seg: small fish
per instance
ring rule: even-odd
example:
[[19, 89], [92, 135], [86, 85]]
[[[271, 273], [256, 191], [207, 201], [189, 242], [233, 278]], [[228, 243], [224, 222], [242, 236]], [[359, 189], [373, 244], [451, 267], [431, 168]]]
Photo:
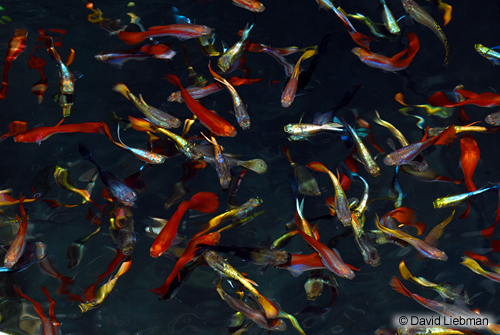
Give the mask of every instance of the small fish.
[[460, 140], [461, 154], [460, 162], [464, 175], [465, 182], [468, 192], [472, 192], [477, 190], [477, 189], [472, 180], [473, 175], [480, 158], [480, 152], [477, 144], [473, 137], [469, 134], [465, 134]]
[[449, 299], [454, 301], [457, 300], [465, 302], [467, 304], [471, 304], [471, 302], [467, 292], [459, 290], [451, 284], [447, 283], [441, 283], [437, 284], [433, 283], [422, 277], [415, 277], [409, 270], [404, 260], [402, 260], [399, 265], [399, 271], [401, 276], [406, 280], [410, 280], [415, 282], [421, 286], [436, 291], [439, 295], [445, 299]]
[[149, 105], [143, 100], [142, 95], [139, 95], [139, 99], [134, 95], [130, 91], [126, 85], [122, 83], [118, 83], [113, 86], [113, 90], [120, 93], [129, 100], [147, 117], [149, 122], [154, 126], [161, 127], [166, 129], [177, 128], [181, 126], [181, 121], [177, 118], [169, 114]]
[[229, 188], [231, 180], [231, 175], [229, 167], [224, 157], [223, 152], [222, 146], [220, 146], [214, 136], [212, 135], [210, 140], [202, 133], [202, 134], [209, 143], [213, 145], [214, 151], [214, 157], [215, 169], [216, 169], [221, 187], [225, 190]]
[[202, 230], [194, 235], [193, 238], [194, 239], [201, 236], [205, 234], [209, 231], [219, 226], [223, 223], [229, 219], [243, 219], [247, 217], [249, 213], [261, 205], [263, 201], [258, 197], [256, 198], [251, 198], [241, 206], [235, 207], [213, 218], [206, 224]]
[[486, 47], [481, 44], [475, 44], [474, 47], [477, 52], [482, 56], [487, 59], [491, 61], [493, 65], [500, 65], [500, 52], [494, 50], [494, 49], [498, 49], [498, 47], [490, 48]]
[[118, 37], [127, 44], [131, 45], [140, 43], [149, 38], [167, 36], [175, 37], [182, 41], [187, 39], [196, 38], [211, 34], [211, 28], [203, 25], [199, 25], [182, 23], [180, 24], [174, 24], [163, 26], [158, 26], [150, 27], [147, 31], [141, 32], [129, 32], [123, 30], [119, 32]]
[[485, 117], [485, 122], [491, 125], [498, 126], [500, 126], [500, 112], [497, 112], [490, 114]]
[[421, 152], [431, 145], [447, 145], [451, 143], [456, 139], [456, 135], [455, 130], [453, 126], [449, 126], [446, 130], [437, 136], [422, 140], [422, 141], [408, 145], [395, 151], [394, 151], [386, 156], [383, 161], [385, 165], [390, 166], [409, 164], [416, 166], [418, 170], [423, 171], [422, 167], [423, 167], [422, 163], [414, 160]]
[[271, 319], [275, 319], [278, 315], [280, 311], [274, 304], [256, 290], [254, 286], [258, 286], [256, 283], [246, 278], [218, 254], [211, 250], [206, 250], [202, 253], [208, 265], [217, 273], [233, 280], [237, 281], [244, 287], [256, 298], [263, 308], [265, 313], [266, 318]]
[[338, 276], [343, 277], [349, 279], [353, 279], [355, 276], [354, 272], [343, 262], [337, 250], [328, 248], [327, 246], [311, 237], [306, 234], [299, 228], [299, 233], [309, 245], [317, 251], [321, 256], [321, 260], [324, 266], [329, 270]]
[[[235, 158], [236, 155], [228, 153], [223, 153], [226, 162], [230, 168], [237, 166], [241, 166], [259, 174], [266, 173], [267, 169], [267, 165], [264, 160], [260, 159], [253, 159], [245, 161], [241, 160]], [[206, 145], [197, 145], [196, 148], [201, 152], [203, 156], [203, 160], [208, 163], [215, 166], [215, 156], [212, 145], [204, 146]]]
[[291, 105], [294, 100], [297, 88], [300, 69], [300, 65], [302, 61], [311, 57], [316, 54], [316, 50], [308, 50], [300, 57], [295, 66], [292, 75], [287, 84], [282, 94], [281, 99], [281, 103], [282, 107], [287, 108]]
[[454, 195], [439, 198], [433, 201], [433, 205], [435, 209], [440, 209], [448, 207], [455, 206], [486, 192], [490, 191], [494, 191], [498, 190], [500, 185], [492, 185], [494, 186], [487, 187], [485, 186], [475, 191]]
[[168, 80], [175, 85], [180, 89], [182, 93], [182, 97], [184, 101], [192, 113], [197, 116], [199, 120], [202, 124], [216, 135], [223, 136], [234, 137], [237, 133], [234, 127], [228, 122], [221, 117], [205, 108], [201, 104], [191, 97], [189, 93], [182, 86], [180, 82], [179, 78], [171, 74], [166, 76], [167, 80]]
[[69, 261], [67, 269], [71, 269], [77, 266], [80, 262], [83, 257], [85, 246], [88, 241], [100, 231], [100, 225], [96, 230], [85, 236], [78, 239], [74, 242], [68, 247], [67, 254]]
[[341, 21], [347, 30], [351, 37], [354, 42], [364, 48], [369, 49], [370, 43], [375, 40], [375, 39], [362, 34], [357, 31], [356, 30], [347, 18], [341, 11], [336, 8], [331, 0], [316, 0], [316, 1], [320, 7], [334, 15], [336, 15]]
[[84, 144], [79, 143], [79, 151], [83, 158], [93, 163], [97, 168], [99, 172], [100, 177], [104, 184], [109, 190], [113, 196], [117, 198], [120, 202], [126, 206], [132, 205], [137, 198], [136, 193], [130, 188], [121, 180], [109, 172], [103, 169], [93, 160], [90, 149], [83, 145]]
[[[391, 72], [400, 71], [405, 69], [409, 66], [420, 47], [418, 37], [413, 33], [408, 33], [409, 47], [390, 58], [373, 52], [367, 49], [358, 47], [351, 50], [362, 62], [371, 67], [372, 67]], [[400, 58], [406, 54], [406, 58], [402, 59]]]
[[21, 257], [23, 255], [26, 243], [25, 240], [28, 226], [28, 222], [26, 214], [22, 203], [25, 197], [20, 195], [19, 200], [19, 205], [21, 213], [22, 221], [16, 214], [16, 218], [19, 224], [19, 229], [13, 241], [10, 245], [5, 255], [4, 260], [4, 266], [9, 269], [13, 267]]
[[94, 58], [102, 62], [110, 64], [115, 66], [119, 69], [121, 69], [126, 61], [132, 60], [136, 60], [140, 61], [153, 58], [159, 59], [168, 60], [172, 59], [176, 54], [170, 47], [164, 44], [160, 44], [152, 45], [146, 44], [142, 46], [131, 50], [115, 52], [106, 52], [95, 55]]
[[99, 133], [104, 134], [102, 122], [88, 122], [77, 124], [70, 124], [60, 125], [64, 120], [63, 118], [59, 123], [52, 127], [36, 127], [20, 133], [13, 137], [15, 142], [31, 143], [35, 143], [39, 144], [43, 141], [47, 139], [55, 134], [64, 133]]
[[252, 12], [262, 12], [265, 10], [265, 6], [261, 3], [259, 1], [253, 0], [232, 0], [233, 4], [238, 7], [246, 9]]
[[444, 45], [446, 54], [445, 55], [444, 65], [447, 66], [449, 62], [449, 47], [448, 42], [444, 33], [439, 25], [432, 17], [429, 13], [428, 13], [413, 0], [401, 0], [404, 8], [407, 13], [416, 21], [432, 30], [435, 34], [441, 41]]
[[349, 204], [346, 196], [336, 176], [322, 164], [318, 162], [312, 162], [306, 165], [306, 166], [312, 169], [312, 170], [327, 173], [332, 181], [334, 186], [335, 196], [334, 204], [335, 202], [335, 209], [338, 217], [345, 227], [351, 226], [352, 222], [351, 212], [349, 208]]
[[216, 211], [219, 204], [218, 198], [213, 192], [198, 192], [188, 201], [183, 201], [178, 207], [176, 211], [168, 221], [155, 239], [150, 249], [150, 255], [155, 258], [161, 256], [170, 246], [176, 235], [179, 224], [182, 217], [187, 210], [191, 209], [199, 211], [203, 213], [211, 213]]
[[240, 41], [239, 41], [230, 48], [222, 55], [220, 57], [218, 61], [218, 65], [224, 74], [225, 73], [234, 66], [241, 57], [243, 53], [245, 44], [249, 36], [250, 32], [254, 26], [254, 24], [249, 26], [247, 22], [247, 24], [243, 30]]
[[379, 0], [382, 10], [382, 19], [384, 23], [384, 25], [389, 32], [394, 35], [398, 35], [401, 31], [396, 19], [388, 7], [385, 0]]
[[199, 160], [203, 159], [203, 153], [198, 150], [194, 144], [188, 141], [182, 137], [166, 129], [159, 127], [152, 126], [147, 120], [135, 118], [129, 115], [129, 119], [133, 128], [140, 131], [152, 132], [156, 132], [164, 135], [170, 140], [174, 143], [175, 147], [187, 157], [193, 160]]
[[208, 66], [211, 73], [215, 80], [221, 83], [226, 86], [231, 95], [233, 103], [234, 108], [234, 112], [238, 123], [242, 129], [246, 130], [250, 128], [250, 118], [247, 111], [245, 106], [239, 95], [233, 86], [225, 79], [220, 76], [212, 70], [210, 64], [210, 60]]
[[286, 324], [282, 320], [278, 319], [267, 319], [265, 315], [261, 312], [251, 307], [241, 300], [233, 297], [227, 294], [222, 288], [221, 284], [222, 280], [221, 279], [217, 281], [216, 288], [217, 291], [223, 300], [232, 308], [238, 312], [244, 315], [259, 327], [271, 331], [286, 331]]
[[363, 164], [367, 172], [369, 172], [372, 176], [376, 177], [380, 176], [381, 172], [380, 173], [380, 168], [361, 139], [357, 134], [353, 127], [345, 121], [345, 120], [342, 116], [341, 120], [344, 127], [353, 141], [355, 145], [361, 161]]
[[9, 41], [7, 53], [4, 65], [3, 76], [3, 80], [2, 85], [0, 89], [0, 100], [3, 100], [6, 96], [8, 84], [8, 74], [10, 70], [12, 62], [25, 50], [26, 46], [26, 40], [28, 32], [22, 29], [16, 29], [13, 36]]
[[413, 246], [417, 250], [422, 254], [429, 258], [444, 261], [448, 260], [448, 256], [442, 251], [432, 246], [427, 243], [408, 234], [396, 229], [391, 229], [386, 227], [381, 224], [377, 214], [376, 216], [376, 224], [377, 228], [387, 235], [390, 235], [407, 242]]

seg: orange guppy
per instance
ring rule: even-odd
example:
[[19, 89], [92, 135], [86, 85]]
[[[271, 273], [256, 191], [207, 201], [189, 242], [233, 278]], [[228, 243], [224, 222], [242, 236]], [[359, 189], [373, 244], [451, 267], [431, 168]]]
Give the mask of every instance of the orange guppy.
[[[350, 1], [330, 0], [278, 1], [264, 0], [82, 1], [4, 1], [0, 7], [0, 63], [3, 83], [0, 88], [0, 245], [0, 334], [182, 335], [256, 334], [398, 334], [403, 335], [500, 334], [500, 182], [499, 129], [500, 89], [496, 65], [500, 64], [499, 12], [497, 2], [472, 3], [461, 0], [406, 0]], [[447, 325], [463, 317], [468, 324]]]

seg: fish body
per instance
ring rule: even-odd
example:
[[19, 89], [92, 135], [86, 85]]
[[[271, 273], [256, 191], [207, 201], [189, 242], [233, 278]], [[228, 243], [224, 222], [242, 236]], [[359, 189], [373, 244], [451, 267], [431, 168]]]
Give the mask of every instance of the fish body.
[[24, 197], [20, 195], [19, 201], [19, 205], [21, 213], [22, 220], [16, 215], [17, 220], [19, 223], [19, 229], [17, 234], [13, 241], [10, 245], [5, 255], [4, 260], [4, 266], [9, 269], [10, 269], [16, 264], [23, 254], [25, 249], [26, 244], [25, 240], [28, 226], [27, 217], [24, 208], [22, 204]]
[[401, 31], [396, 19], [388, 7], [385, 0], [380, 0], [380, 4], [382, 9], [382, 19], [384, 23], [384, 25], [389, 32], [394, 35], [398, 35]]
[[232, 0], [233, 4], [238, 7], [246, 9], [252, 12], [262, 12], [265, 10], [265, 6], [261, 3], [259, 1], [253, 0]]
[[240, 41], [239, 41], [230, 48], [219, 58], [218, 63], [219, 68], [225, 73], [237, 63], [243, 53], [245, 44], [254, 25], [253, 23], [250, 27], [247, 23], [242, 33]]
[[283, 92], [281, 97], [281, 101], [282, 107], [287, 108], [291, 105], [295, 97], [296, 92], [297, 88], [300, 68], [300, 65], [302, 61], [315, 55], [317, 50], [308, 50], [300, 57], [295, 66], [292, 75], [287, 84]]
[[136, 32], [120, 31], [118, 37], [127, 44], [131, 45], [140, 43], [149, 38], [167, 36], [175, 37], [181, 40], [185, 40], [195, 38], [211, 34], [211, 28], [201, 25], [182, 23], [179, 24], [174, 24], [163, 26], [158, 26], [150, 27], [147, 31], [141, 32]]
[[186, 104], [192, 113], [197, 116], [199, 120], [202, 124], [216, 135], [223, 136], [234, 137], [237, 133], [234, 127], [228, 122], [221, 117], [205, 108], [201, 104], [191, 97], [187, 91], [182, 86], [178, 77], [170, 74], [166, 76], [167, 80], [168, 80], [175, 85], [181, 90], [183, 99]]
[[474, 47], [475, 49], [480, 55], [489, 60], [494, 64], [492, 65], [500, 65], [500, 53], [490, 48], [486, 47], [481, 44], [475, 44]]
[[4, 99], [6, 95], [7, 91], [8, 83], [8, 74], [10, 70], [12, 62], [25, 50], [26, 46], [26, 40], [28, 32], [22, 29], [16, 29], [13, 37], [9, 41], [7, 53], [4, 65], [2, 85], [0, 89], [0, 100]]
[[36, 127], [28, 130], [13, 137], [15, 142], [34, 143], [40, 144], [43, 141], [55, 134], [62, 133], [104, 133], [103, 128], [101, 122], [88, 122], [77, 124], [69, 124], [61, 125], [62, 121], [55, 126], [51, 127]]
[[151, 124], [155, 126], [164, 128], [166, 129], [177, 128], [181, 126], [181, 121], [177, 118], [169, 114], [151, 106], [146, 103], [140, 94], [138, 99], [134, 94], [132, 94], [126, 85], [122, 83], [119, 83], [113, 86], [113, 90], [120, 93], [133, 103], [148, 119]]
[[444, 45], [446, 54], [445, 55], [444, 65], [447, 66], [449, 61], [449, 47], [448, 42], [444, 33], [439, 25], [432, 17], [429, 13], [428, 13], [413, 0], [401, 0], [404, 8], [407, 13], [416, 21], [432, 30], [435, 34], [441, 41]]
[[476, 191], [477, 189], [473, 182], [472, 178], [476, 167], [479, 161], [480, 157], [480, 152], [477, 143], [474, 139], [471, 134], [465, 134], [460, 140], [461, 152], [462, 152], [460, 160], [462, 169], [463, 170], [466, 187], [469, 192]]
[[448, 207], [455, 206], [475, 197], [486, 192], [491, 191], [498, 190], [500, 185], [495, 185], [490, 187], [484, 187], [475, 191], [454, 195], [443, 197], [436, 199], [433, 203], [434, 208], [439, 209]]
[[250, 118], [244, 104], [236, 90], [227, 80], [223, 78], [212, 70], [210, 66], [210, 60], [209, 63], [209, 69], [215, 80], [221, 83], [226, 86], [231, 95], [233, 101], [234, 111], [236, 118], [238, 123], [242, 129], [246, 130], [250, 128]]
[[361, 160], [365, 168], [372, 176], [376, 177], [380, 176], [381, 172], [380, 173], [380, 168], [376, 162], [373, 158], [365, 145], [352, 126], [343, 120], [343, 124], [349, 135], [352, 139], [356, 147]]

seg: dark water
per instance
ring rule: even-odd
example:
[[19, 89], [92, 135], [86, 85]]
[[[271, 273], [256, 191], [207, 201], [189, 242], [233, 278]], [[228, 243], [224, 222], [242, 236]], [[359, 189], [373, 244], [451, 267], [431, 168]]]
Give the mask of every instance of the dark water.
[[[311, 82], [306, 95], [298, 96], [290, 108], [281, 108], [280, 99], [285, 79], [282, 67], [269, 56], [261, 53], [247, 53], [249, 78], [264, 78], [262, 83], [237, 88], [252, 118], [251, 130], [240, 130], [232, 115], [225, 113], [233, 107], [225, 90], [203, 101], [209, 109], [214, 109], [238, 129], [237, 137], [218, 139], [227, 152], [241, 154], [244, 159], [261, 158], [270, 166], [263, 176], [249, 171], [243, 180], [236, 200], [240, 203], [259, 195], [265, 212], [246, 225], [222, 233], [221, 245], [257, 246], [264, 241], [272, 241], [286, 231], [284, 225], [294, 218], [295, 202], [287, 175], [292, 169], [279, 147], [287, 144], [296, 163], [322, 162], [333, 171], [349, 154], [339, 139], [323, 134], [305, 142], [288, 142], [282, 126], [300, 121], [311, 122], [314, 115], [333, 107], [353, 84], [363, 85], [349, 106], [367, 120], [373, 119], [375, 109], [403, 132], [411, 143], [420, 140], [423, 132], [415, 126], [415, 120], [398, 113], [400, 106], [392, 97], [400, 90], [408, 103], [423, 104], [435, 91], [449, 91], [459, 84], [477, 93], [497, 90], [498, 69], [474, 51], [475, 42], [491, 47], [499, 44], [500, 10], [497, 1], [453, 1], [453, 20], [443, 29], [450, 44], [450, 66], [443, 67], [444, 47], [429, 29], [402, 19], [402, 36], [415, 31], [420, 41], [420, 49], [408, 70], [390, 74], [364, 65], [349, 51], [356, 46], [337, 18], [318, 8], [315, 1], [266, 1], [266, 11], [255, 15], [224, 0], [202, 1], [137, 1], [134, 7], [126, 7], [126, 1], [95, 2], [105, 16], [129, 22], [126, 13], [131, 11], [140, 16], [145, 27], [174, 23], [170, 8], [177, 6], [180, 14], [217, 30], [216, 47], [221, 51], [221, 39], [230, 46], [239, 39], [237, 33], [248, 21], [256, 23], [249, 40], [277, 47], [316, 45], [326, 33], [331, 33], [328, 49]], [[45, 285], [56, 302], [55, 310], [63, 334], [224, 334], [233, 311], [218, 295], [213, 284], [214, 273], [208, 266], [199, 267], [171, 301], [160, 301], [148, 289], [160, 286], [176, 263], [168, 257], [153, 259], [148, 254], [153, 240], [144, 233], [151, 216], [169, 219], [177, 205], [165, 212], [164, 203], [181, 174], [185, 158], [179, 155], [147, 170], [141, 176], [146, 186], [132, 209], [138, 239], [130, 270], [119, 279], [114, 289], [101, 306], [82, 315], [77, 304], [56, 293], [59, 282], [35, 266], [17, 274], [1, 276], [0, 330], [11, 334], [42, 333], [30, 303], [14, 294], [13, 283], [48, 310], [47, 300], [40, 287]], [[161, 37], [178, 53], [170, 63], [160, 60], [128, 61], [121, 70], [93, 59], [99, 53], [132, 48], [88, 21], [84, 1], [4, 2], [2, 14], [13, 20], [0, 27], [1, 54], [5, 52], [15, 29], [28, 29], [27, 49], [12, 63], [7, 96], [0, 104], [0, 129], [4, 134], [13, 120], [26, 120], [29, 127], [54, 125], [61, 120], [61, 109], [51, 98], [58, 90], [57, 67], [42, 47], [34, 54], [48, 61], [45, 70], [50, 84], [41, 105], [29, 89], [39, 78], [39, 72], [28, 67], [29, 54], [38, 43], [36, 28], [66, 29], [61, 50], [64, 59], [72, 47], [77, 57], [69, 69], [81, 76], [75, 83], [75, 103], [70, 117], [64, 123], [98, 122], [102, 118], [116, 133], [109, 116], [112, 110], [120, 117], [142, 116], [128, 100], [110, 89], [116, 82], [124, 82], [135, 94], [141, 93], [149, 104], [165, 109], [182, 120], [192, 115], [184, 104], [168, 103], [166, 98], [176, 88], [164, 79], [166, 74], [176, 74], [186, 86], [187, 72], [180, 40]], [[459, 207], [438, 245], [450, 258], [445, 262], [428, 259], [416, 262], [413, 248], [403, 250], [392, 244], [377, 246], [383, 263], [374, 269], [364, 263], [351, 235], [337, 244], [344, 261], [360, 269], [352, 281], [339, 277], [338, 299], [327, 314], [296, 316], [307, 334], [330, 334], [343, 333], [372, 334], [376, 329], [391, 327], [391, 317], [397, 311], [426, 312], [419, 304], [393, 291], [387, 283], [397, 273], [400, 260], [405, 259], [411, 271], [432, 281], [459, 284], [474, 296], [472, 307], [495, 316], [499, 312], [496, 285], [459, 264], [465, 250], [483, 253], [496, 263], [499, 255], [489, 252], [489, 241], [477, 233], [493, 223], [498, 199], [494, 192], [476, 198], [466, 221], [458, 218], [466, 206]], [[69, 170], [74, 186], [86, 187], [76, 179], [93, 167], [79, 156], [77, 142], [86, 143], [101, 166], [123, 179], [140, 170], [142, 162], [115, 146], [100, 134], [60, 134], [38, 144], [13, 142], [11, 137], [1, 143], [0, 188], [10, 188], [15, 199], [21, 194], [30, 197], [34, 178], [45, 168], [57, 164]], [[41, 241], [47, 245], [47, 253], [58, 272], [75, 280], [71, 292], [80, 296], [110, 264], [115, 250], [108, 228], [109, 217], [102, 217], [102, 231], [89, 242], [79, 267], [68, 269], [66, 251], [71, 243], [96, 229], [85, 218], [90, 204], [72, 208], [49, 209], [42, 199], [54, 199], [64, 203], [76, 203], [81, 199], [51, 183], [52, 189], [40, 200], [24, 205], [31, 217], [28, 241]], [[270, 267], [264, 276], [258, 274], [257, 267], [231, 256], [230, 263], [259, 283], [259, 291], [292, 315], [309, 305], [325, 305], [330, 298], [328, 290], [315, 302], [307, 302], [303, 286], [307, 276], [293, 277], [286, 271]], [[401, 173], [401, 184], [406, 194], [403, 204], [416, 210], [419, 219], [430, 229], [450, 215], [451, 209], [434, 210], [431, 202], [438, 197], [467, 191], [464, 185], [424, 183]], [[497, 134], [474, 134], [482, 156], [474, 175], [476, 187], [498, 181]], [[449, 147], [437, 147], [426, 151], [425, 157], [435, 172], [453, 179], [464, 178], [459, 166], [460, 148], [458, 140]], [[222, 202], [217, 214], [225, 210], [228, 197], [221, 189], [214, 169], [210, 165], [189, 181], [190, 196], [200, 191], [214, 191]], [[322, 196], [305, 198], [304, 212], [307, 217], [326, 215], [325, 198], [334, 194], [328, 175], [317, 173]], [[370, 182], [370, 199], [386, 197], [395, 170], [380, 162], [382, 175], [374, 179], [360, 166], [360, 174]], [[192, 39], [185, 42], [191, 66], [211, 82], [207, 59]], [[342, 2], [347, 13], [359, 12], [381, 22], [378, 1]], [[187, 212], [177, 233], [188, 239], [213, 215], [196, 216]], [[367, 208], [365, 230], [375, 229], [374, 218], [393, 209], [392, 201], [378, 199]], [[345, 230], [336, 218], [317, 221], [323, 243]], [[373, 51], [392, 56], [406, 47], [399, 36], [393, 44], [383, 38], [371, 44]], [[127, 129], [121, 137], [129, 146], [146, 148], [147, 136]], [[428, 116], [420, 109], [413, 111], [425, 117], [427, 127], [459, 124], [456, 115], [448, 119]], [[471, 121], [480, 121], [495, 108], [465, 107]], [[384, 128], [372, 124], [375, 140], [387, 151], [386, 139], [391, 136]], [[298, 237], [285, 248], [290, 252], [310, 252]], [[411, 291], [434, 300], [437, 294], [405, 281]], [[33, 316], [34, 330], [29, 331], [17, 321], [26, 319], [22, 306]], [[442, 14], [433, 3], [421, 2], [441, 25]], [[92, 198], [104, 206], [102, 181], [98, 180]], [[400, 1], [387, 1], [397, 18], [405, 14]], [[346, 196], [361, 197], [363, 189], [355, 182]], [[3, 208], [7, 216], [19, 213], [17, 206]], [[196, 123], [189, 134], [197, 134], [205, 129]], [[369, 35], [367, 27], [352, 21], [358, 30]], [[248, 330], [252, 335], [264, 332], [254, 326]], [[298, 334], [288, 322], [286, 334]], [[296, 53], [288, 58], [293, 65], [299, 57]], [[12, 239], [4, 235], [4, 244]], [[347, 109], [348, 120], [354, 120]], [[274, 79], [281, 83], [269, 85]], [[226, 291], [235, 293], [228, 285]]]

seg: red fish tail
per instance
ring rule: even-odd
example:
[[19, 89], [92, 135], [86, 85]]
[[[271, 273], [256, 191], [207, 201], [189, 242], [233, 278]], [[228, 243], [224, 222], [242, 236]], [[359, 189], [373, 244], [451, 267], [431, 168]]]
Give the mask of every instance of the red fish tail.
[[428, 103], [434, 106], [452, 107], [461, 105], [464, 103], [456, 102], [456, 103], [451, 101], [446, 97], [445, 93], [439, 91], [435, 93], [428, 99]]
[[321, 163], [317, 162], [312, 162], [306, 165], [306, 166], [311, 169], [315, 171], [321, 172], [328, 173], [329, 170]]
[[219, 201], [217, 195], [211, 192], [199, 192], [192, 197], [189, 202], [189, 208], [204, 213], [211, 213], [216, 211], [219, 205]]
[[364, 48], [370, 49], [369, 48], [370, 44], [372, 41], [376, 41], [376, 39], [369, 37], [356, 31], [351, 32], [350, 30], [349, 33], [353, 41], [357, 44]]
[[178, 77], [172, 74], [168, 74], [167, 76], [166, 74], [166, 79], [176, 86], [180, 88], [182, 87], [181, 83]]
[[36, 312], [39, 316], [42, 321], [43, 322], [47, 322], [48, 320], [46, 316], [43, 311], [41, 304], [36, 301], [35, 301], [23, 293], [22, 293], [21, 289], [14, 285], [14, 289], [21, 297], [26, 299], [30, 301], [33, 305], [34, 308]]
[[500, 240], [490, 240], [491, 244], [491, 248], [493, 252], [497, 252], [500, 251]]
[[480, 235], [486, 238], [489, 238], [489, 240], [492, 236], [495, 228], [498, 222], [499, 221], [495, 221], [495, 223], [489, 227], [480, 231]]
[[393, 276], [389, 284], [394, 290], [413, 299], [413, 295], [397, 278]]

